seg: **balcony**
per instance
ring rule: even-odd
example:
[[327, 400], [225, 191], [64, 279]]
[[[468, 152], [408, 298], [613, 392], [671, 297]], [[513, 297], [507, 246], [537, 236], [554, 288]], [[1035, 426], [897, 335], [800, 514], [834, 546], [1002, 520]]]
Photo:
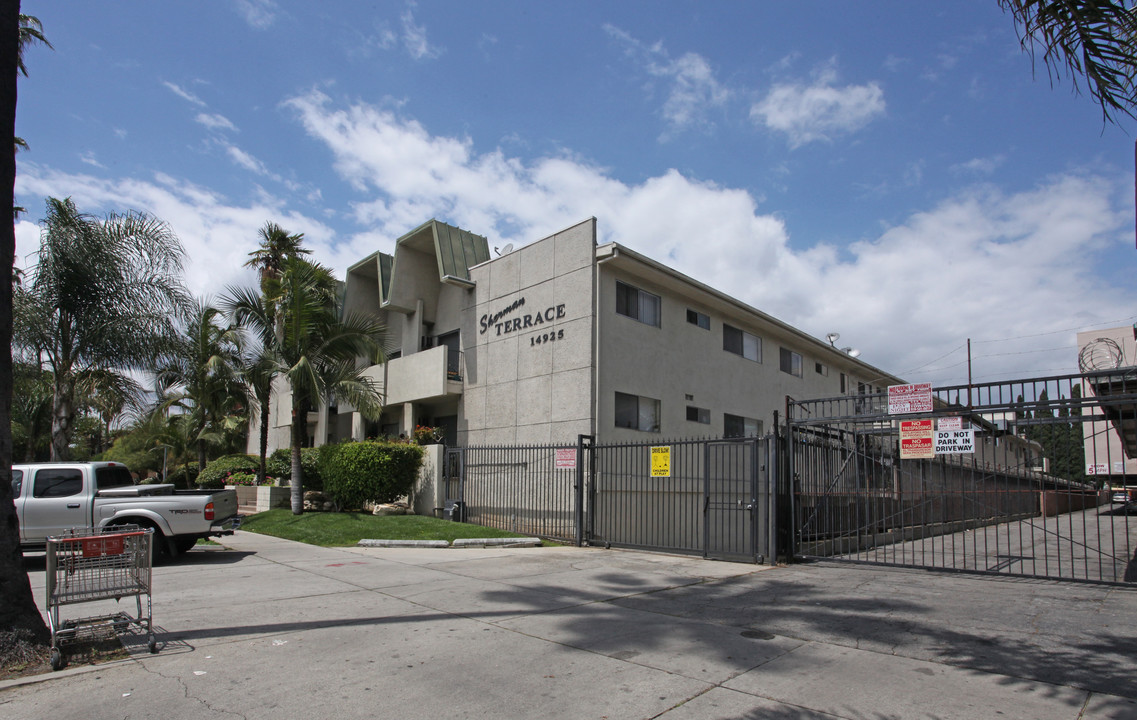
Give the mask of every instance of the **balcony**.
[[394, 359], [387, 363], [387, 405], [410, 402], [417, 402], [462, 394], [463, 361], [461, 353], [445, 346], [440, 346]]

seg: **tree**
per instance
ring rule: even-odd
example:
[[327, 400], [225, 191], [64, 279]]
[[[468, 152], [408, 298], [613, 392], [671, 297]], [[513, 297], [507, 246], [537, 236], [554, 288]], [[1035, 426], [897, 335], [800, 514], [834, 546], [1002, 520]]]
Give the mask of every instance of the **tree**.
[[[23, 636], [38, 644], [46, 644], [49, 636], [47, 628], [36, 606], [27, 575], [24, 570], [11, 484], [12, 474], [11, 402], [13, 385], [11, 340], [13, 328], [13, 269], [15, 245], [15, 232], [13, 223], [0, 223], [0, 654], [6, 655]], [[8, 137], [15, 137], [15, 119], [17, 92], [17, 72], [21, 65], [19, 57], [19, 0], [0, 0], [0, 126]], [[0, 143], [0, 217], [14, 217], [15, 144]]]
[[37, 17], [23, 14], [19, 14], [18, 21], [17, 73], [25, 77], [29, 76], [24, 60], [24, 54], [26, 49], [38, 43], [44, 45], [50, 49], [55, 49], [42, 33], [42, 24]]
[[73, 425], [77, 412], [76, 395], [78, 384], [95, 372], [118, 373], [148, 369], [177, 342], [177, 320], [185, 314], [189, 301], [181, 279], [183, 250], [167, 224], [144, 213], [112, 214], [101, 220], [79, 212], [72, 200], [49, 198], [37, 259], [28, 279], [14, 292], [13, 306], [15, 314], [14, 343], [39, 355], [53, 376], [52, 460], [66, 459]]
[[242, 358], [241, 374], [249, 391], [248, 395], [260, 410], [258, 483], [264, 483], [266, 474], [266, 461], [269, 429], [271, 393], [273, 382], [276, 376], [275, 364], [269, 356], [276, 339], [276, 303], [279, 292], [279, 281], [285, 261], [311, 254], [302, 244], [304, 234], [292, 234], [275, 223], [266, 220], [265, 226], [259, 231], [260, 245], [258, 249], [250, 253], [250, 259], [244, 266], [256, 268], [260, 271], [262, 308], [258, 312], [269, 320], [266, 328], [274, 331], [263, 337]]
[[208, 459], [206, 447], [211, 438], [222, 434], [222, 426], [226, 419], [242, 412], [244, 389], [238, 374], [240, 362], [239, 334], [235, 328], [222, 323], [223, 317], [221, 310], [199, 300], [194, 305], [187, 323], [172, 352], [163, 358], [155, 376], [168, 399], [167, 406], [177, 405], [190, 413], [195, 430], [199, 471], [204, 469]]
[[249, 253], [250, 258], [243, 266], [257, 268], [261, 274], [263, 292], [265, 282], [279, 278], [286, 261], [304, 255], [310, 255], [311, 251], [302, 246], [303, 234], [291, 234], [275, 223], [268, 221], [259, 231], [260, 245], [257, 250]]
[[998, 0], [1000, 7], [1013, 15], [1022, 48], [1034, 59], [1036, 48], [1041, 48], [1043, 61], [1053, 79], [1069, 74], [1075, 92], [1080, 92], [1078, 77], [1083, 77], [1092, 98], [1101, 106], [1104, 122], [1115, 122], [1116, 112], [1137, 119], [1137, 56], [1134, 51], [1134, 43], [1137, 39], [1137, 16], [1132, 9], [1133, 1], [1112, 2], [1107, 0]]
[[370, 419], [377, 419], [382, 409], [380, 389], [365, 373], [358, 361], [365, 359], [369, 365], [383, 360], [382, 338], [386, 329], [372, 318], [354, 314], [341, 317], [334, 278], [325, 268], [294, 257], [285, 261], [281, 271], [275, 313], [271, 312], [261, 296], [247, 289], [231, 288], [226, 304], [235, 320], [258, 338], [279, 375], [287, 381], [291, 394], [291, 505], [294, 515], [303, 513], [301, 449], [307, 444], [307, 413], [336, 396]]

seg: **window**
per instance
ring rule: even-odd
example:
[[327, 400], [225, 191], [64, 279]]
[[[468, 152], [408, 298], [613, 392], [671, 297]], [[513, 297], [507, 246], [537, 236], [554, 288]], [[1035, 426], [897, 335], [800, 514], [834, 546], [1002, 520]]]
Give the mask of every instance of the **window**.
[[12, 486], [13, 498], [18, 498], [20, 495], [22, 487], [22, 480], [23, 472], [20, 470], [12, 470], [12, 478], [11, 482]]
[[710, 424], [710, 413], [709, 409], [701, 408], [693, 406], [687, 406], [686, 411], [686, 417], [687, 421], [705, 424]]
[[762, 362], [761, 343], [761, 338], [728, 325], [723, 324], [723, 349], [756, 362]]
[[780, 348], [780, 369], [784, 372], [788, 373], [797, 377], [803, 377], [803, 360], [800, 354], [789, 350], [785, 348]]
[[41, 469], [34, 474], [33, 496], [37, 498], [48, 498], [74, 496], [80, 493], [83, 485], [81, 469]]
[[848, 383], [847, 375], [844, 373], [840, 373], [840, 393], [844, 395], [847, 391]]
[[708, 315], [691, 309], [687, 309], [687, 322], [697, 326], [706, 330], [710, 330], [710, 320]]
[[133, 486], [134, 482], [129, 470], [123, 465], [113, 465], [115, 466], [100, 467], [95, 470], [95, 483], [97, 489], [109, 489], [119, 487], [124, 487]]
[[762, 425], [761, 420], [728, 414], [724, 414], [724, 437], [757, 437], [761, 435], [762, 429]]
[[815, 369], [817, 373], [823, 376], [828, 376], [829, 370], [827, 366], [819, 362], [815, 362]]
[[615, 426], [625, 428], [647, 432], [660, 432], [660, 401], [654, 399], [616, 392], [615, 397]]
[[616, 312], [649, 325], [660, 327], [660, 297], [646, 292], [625, 283], [617, 281], [617, 291]]

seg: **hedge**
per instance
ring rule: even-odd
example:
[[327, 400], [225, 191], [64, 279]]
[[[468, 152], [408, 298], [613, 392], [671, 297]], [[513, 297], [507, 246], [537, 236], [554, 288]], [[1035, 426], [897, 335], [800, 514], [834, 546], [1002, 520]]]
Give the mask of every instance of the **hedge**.
[[197, 477], [196, 482], [199, 487], [204, 488], [218, 489], [224, 487], [229, 476], [234, 473], [251, 473], [256, 474], [259, 464], [259, 457], [245, 454], [236, 454], [221, 457], [208, 463]]
[[[303, 477], [302, 484], [304, 490], [323, 490], [322, 470], [320, 466], [320, 448], [301, 448], [301, 464]], [[278, 485], [288, 485], [291, 477], [291, 449], [286, 447], [273, 451], [266, 460], [266, 474], [271, 477], [278, 478]]]
[[382, 503], [391, 502], [409, 493], [414, 486], [423, 460], [423, 450], [420, 445], [367, 441], [321, 446], [319, 455], [325, 493], [341, 508], [360, 508], [367, 502]]

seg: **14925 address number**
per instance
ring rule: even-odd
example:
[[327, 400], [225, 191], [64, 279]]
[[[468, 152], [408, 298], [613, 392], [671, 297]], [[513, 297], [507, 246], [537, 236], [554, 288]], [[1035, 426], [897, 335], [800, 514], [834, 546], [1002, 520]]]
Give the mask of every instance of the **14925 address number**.
[[553, 342], [558, 340], [562, 340], [564, 336], [564, 330], [560, 328], [560, 330], [539, 334], [530, 337], [531, 346], [535, 346], [549, 342]]

